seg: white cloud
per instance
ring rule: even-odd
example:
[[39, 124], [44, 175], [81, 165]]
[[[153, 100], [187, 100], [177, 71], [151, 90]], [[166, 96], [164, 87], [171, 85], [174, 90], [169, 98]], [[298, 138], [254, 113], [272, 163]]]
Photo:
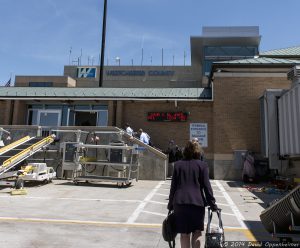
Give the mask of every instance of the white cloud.
[[137, 47], [146, 47], [148, 45], [152, 47], [162, 48], [163, 47], [173, 47], [178, 45], [177, 41], [172, 40], [170, 36], [167, 37], [163, 34], [159, 32], [153, 31], [149, 28], [145, 29], [143, 26], [139, 26], [135, 24], [122, 22], [116, 19], [112, 19], [109, 28], [108, 32], [109, 34], [108, 39], [114, 39], [112, 50], [114, 47], [118, 50], [121, 47], [127, 47], [131, 44], [143, 44]]

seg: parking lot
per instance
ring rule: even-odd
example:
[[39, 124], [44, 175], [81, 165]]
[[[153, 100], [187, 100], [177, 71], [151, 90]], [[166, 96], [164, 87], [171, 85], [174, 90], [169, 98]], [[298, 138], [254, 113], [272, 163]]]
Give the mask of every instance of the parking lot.
[[[70, 181], [56, 179], [53, 183], [45, 185], [27, 187], [28, 195], [10, 196], [10, 189], [6, 188], [0, 190], [0, 205], [1, 209], [0, 216], [0, 247], [99, 247], [103, 248], [120, 247], [168, 247], [167, 243], [161, 238], [161, 224], [167, 213], [167, 206], [170, 184], [170, 180], [164, 181], [141, 181], [135, 182], [128, 188], [119, 188], [113, 184], [96, 184], [82, 183], [76, 186]], [[271, 240], [271, 236], [265, 232], [259, 220], [259, 215], [264, 208], [266, 203], [235, 182], [212, 180], [211, 182], [218, 205], [222, 210], [222, 216], [226, 240], [230, 241]], [[213, 225], [217, 225], [217, 219], [213, 219]], [[179, 243], [179, 234], [176, 241]]]

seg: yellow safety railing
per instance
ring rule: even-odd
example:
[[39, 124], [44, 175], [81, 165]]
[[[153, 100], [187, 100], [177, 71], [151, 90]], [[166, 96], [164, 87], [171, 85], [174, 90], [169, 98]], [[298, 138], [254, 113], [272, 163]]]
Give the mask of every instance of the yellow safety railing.
[[29, 140], [30, 138], [30, 136], [25, 136], [27, 137], [24, 137], [10, 144], [5, 146], [0, 149], [0, 154], [1, 154], [22, 143]]
[[22, 156], [29, 154], [27, 153], [33, 152], [38, 149], [47, 144], [49, 144], [53, 142], [54, 141], [54, 137], [51, 135], [34, 144], [27, 148], [15, 155], [8, 159], [3, 162], [2, 167], [6, 167], [18, 160], [18, 159], [22, 158]]

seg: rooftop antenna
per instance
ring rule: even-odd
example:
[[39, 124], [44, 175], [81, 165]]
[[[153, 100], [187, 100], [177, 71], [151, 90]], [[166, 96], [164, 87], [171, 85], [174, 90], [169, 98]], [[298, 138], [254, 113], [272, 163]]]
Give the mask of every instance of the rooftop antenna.
[[186, 61], [185, 63], [186, 59], [186, 51], [184, 51], [184, 67], [185, 65]]
[[162, 57], [162, 67], [164, 63], [164, 52], [162, 47], [162, 55], [161, 53]]
[[141, 63], [141, 67], [143, 64], [143, 56], [144, 58], [143, 53], [143, 49], [142, 47], [142, 52]]
[[71, 63], [71, 57], [72, 51], [72, 47], [71, 45], [69, 52], [69, 66]]
[[77, 64], [81, 65], [82, 63], [81, 64], [82, 58], [82, 47], [81, 49], [81, 53], [79, 59], [79, 63]]
[[76, 57], [78, 58], [72, 60], [73, 65], [76, 65], [76, 63], [78, 67], [79, 65], [79, 61], [80, 57]]

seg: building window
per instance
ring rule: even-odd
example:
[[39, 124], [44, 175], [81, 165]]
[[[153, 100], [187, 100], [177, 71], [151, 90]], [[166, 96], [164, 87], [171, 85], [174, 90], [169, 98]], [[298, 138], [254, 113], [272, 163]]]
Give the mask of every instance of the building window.
[[251, 58], [258, 54], [258, 47], [254, 46], [206, 46], [204, 49], [204, 66], [203, 75], [209, 75], [211, 68], [213, 62], [222, 61], [237, 60]]
[[29, 105], [28, 110], [27, 121], [28, 125], [53, 126], [108, 126], [108, 114], [107, 105], [61, 105], [41, 104], [39, 105]]
[[39, 109], [37, 118], [38, 122], [38, 125], [43, 126], [60, 126], [61, 124], [61, 110], [40, 110]]
[[36, 109], [30, 109], [28, 110], [27, 123], [29, 125], [37, 125], [37, 118], [38, 110]]
[[69, 119], [68, 126], [107, 126], [108, 124], [108, 111], [106, 110], [73, 110], [69, 111]]
[[29, 82], [29, 87], [53, 87], [53, 82]]
[[102, 110], [98, 111], [97, 127], [98, 126], [107, 126], [108, 124], [108, 111], [106, 110]]

